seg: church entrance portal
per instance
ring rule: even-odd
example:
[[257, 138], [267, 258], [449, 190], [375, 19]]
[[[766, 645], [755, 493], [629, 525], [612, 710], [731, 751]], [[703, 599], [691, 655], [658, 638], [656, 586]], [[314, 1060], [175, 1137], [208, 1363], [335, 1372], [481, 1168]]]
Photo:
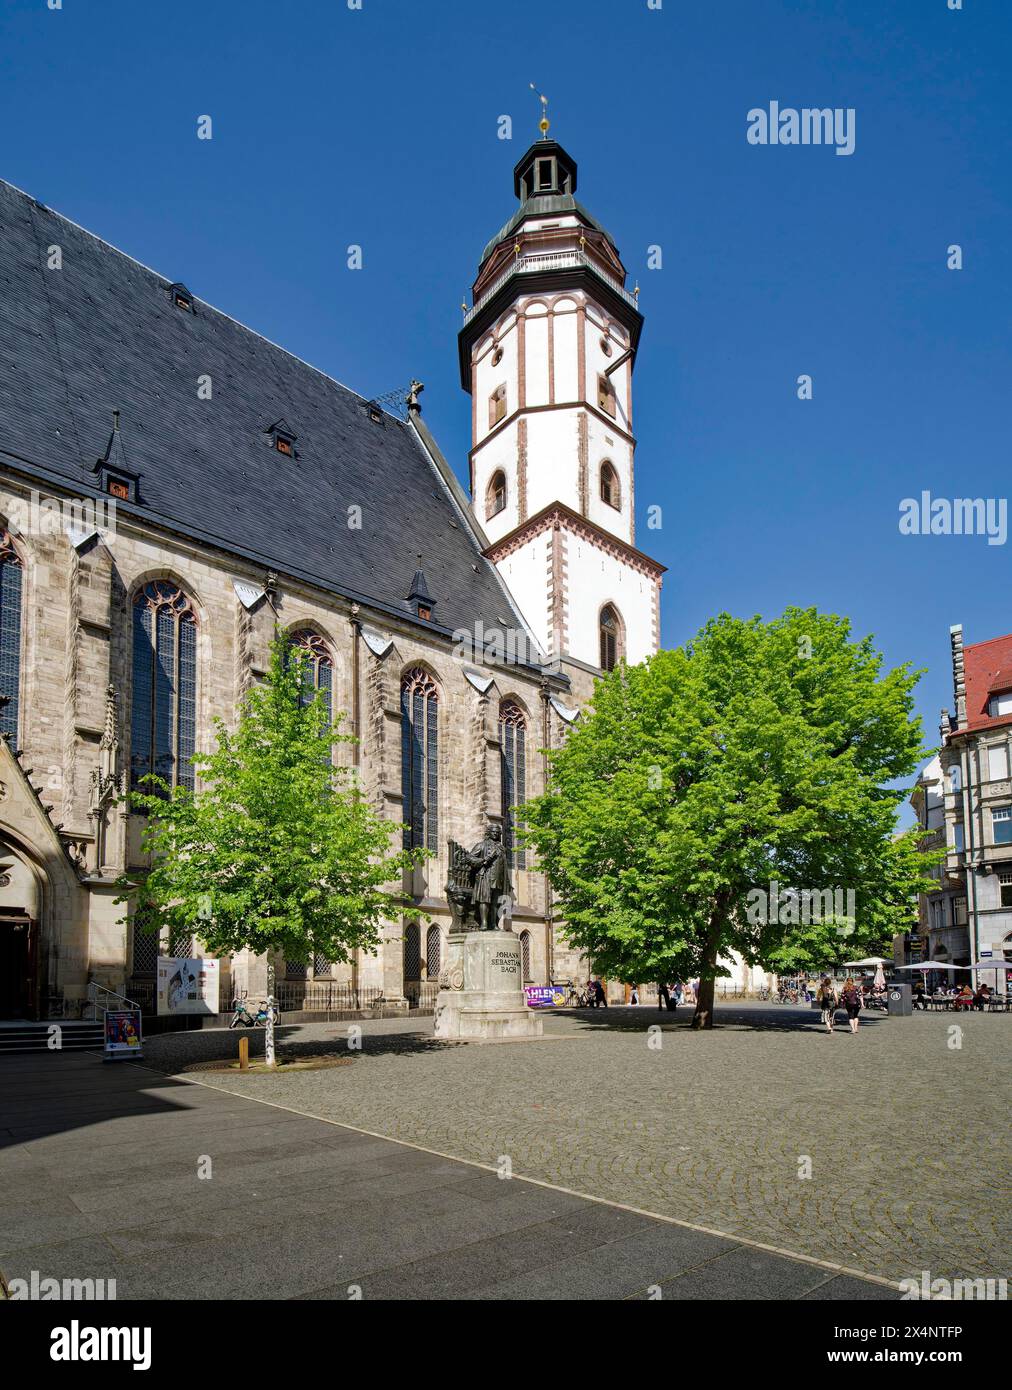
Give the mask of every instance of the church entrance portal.
[[0, 1020], [26, 1019], [35, 1017], [35, 949], [36, 931], [33, 923], [26, 913], [0, 908]]

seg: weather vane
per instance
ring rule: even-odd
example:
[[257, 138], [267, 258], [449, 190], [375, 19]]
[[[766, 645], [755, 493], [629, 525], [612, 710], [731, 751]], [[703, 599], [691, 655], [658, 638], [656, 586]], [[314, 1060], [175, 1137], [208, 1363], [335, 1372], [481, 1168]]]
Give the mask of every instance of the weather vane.
[[547, 114], [548, 98], [539, 92], [533, 82], [529, 84], [532, 91], [534, 91], [541, 104], [542, 114], [539, 124], [539, 128], [543, 138], [547, 138], [550, 125]]

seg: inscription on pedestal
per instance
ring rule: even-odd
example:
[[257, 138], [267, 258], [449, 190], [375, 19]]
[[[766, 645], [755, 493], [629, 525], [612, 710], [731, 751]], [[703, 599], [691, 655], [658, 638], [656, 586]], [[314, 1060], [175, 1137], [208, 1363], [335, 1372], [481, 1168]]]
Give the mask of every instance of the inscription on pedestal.
[[506, 991], [519, 989], [520, 965], [520, 954], [518, 949], [510, 947], [496, 949], [488, 962], [488, 975], [487, 988], [493, 991], [501, 990]]

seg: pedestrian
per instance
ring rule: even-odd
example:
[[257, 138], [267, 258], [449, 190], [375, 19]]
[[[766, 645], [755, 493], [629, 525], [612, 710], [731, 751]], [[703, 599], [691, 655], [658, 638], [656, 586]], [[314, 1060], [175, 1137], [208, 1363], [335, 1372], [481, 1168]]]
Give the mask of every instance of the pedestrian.
[[635, 984], [631, 986], [630, 1006], [638, 1005], [639, 1001], [637, 987]]
[[673, 988], [674, 1007], [676, 1008], [683, 1003], [684, 993], [683, 985], [681, 981], [675, 981]]
[[818, 998], [821, 1005], [822, 1015], [822, 1021], [830, 1034], [834, 1031], [835, 1013], [838, 1006], [838, 1001], [834, 983], [830, 976], [826, 975], [823, 978], [818, 991]]
[[914, 986], [912, 1007], [927, 1011], [927, 1007], [924, 979], [920, 978]]
[[859, 1016], [862, 1005], [862, 991], [855, 983], [852, 978], [848, 977], [841, 993], [841, 1000], [846, 1010], [851, 1033], [856, 1034], [858, 1030]]
[[658, 1009], [666, 1009], [670, 1011], [672, 1007], [670, 993], [668, 985], [659, 981], [657, 985]]
[[604, 987], [600, 979], [595, 979], [593, 983], [594, 995], [593, 1007], [598, 1007], [607, 1008], [607, 999]]

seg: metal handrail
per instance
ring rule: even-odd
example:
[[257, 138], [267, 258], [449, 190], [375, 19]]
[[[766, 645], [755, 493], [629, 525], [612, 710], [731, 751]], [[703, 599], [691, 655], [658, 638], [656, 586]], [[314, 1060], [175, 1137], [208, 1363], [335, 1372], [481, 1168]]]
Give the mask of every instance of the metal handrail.
[[[96, 1022], [99, 1005], [99, 995], [105, 995], [107, 999], [116, 1000], [133, 1010], [139, 1010], [140, 1006], [134, 1001], [118, 993], [108, 989], [93, 981], [88, 983], [87, 990], [88, 1005], [95, 1011], [93, 1017]], [[111, 1005], [103, 1002], [100, 1007], [106, 1011]]]
[[633, 307], [638, 307], [636, 298], [613, 277], [608, 274], [583, 252], [578, 250], [570, 250], [548, 253], [532, 253], [514, 257], [509, 266], [493, 283], [464, 316], [464, 326], [481, 310], [512, 276], [547, 269], [585, 266], [617, 292]]

